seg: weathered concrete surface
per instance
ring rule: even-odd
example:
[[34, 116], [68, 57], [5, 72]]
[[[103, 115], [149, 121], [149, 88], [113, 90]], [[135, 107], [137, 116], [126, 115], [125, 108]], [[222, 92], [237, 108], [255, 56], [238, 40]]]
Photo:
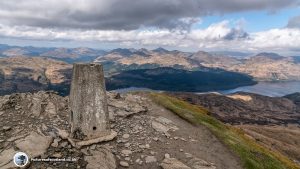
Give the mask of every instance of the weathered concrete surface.
[[75, 139], [84, 140], [92, 139], [104, 136], [110, 134], [109, 117], [107, 102], [104, 76], [103, 69], [102, 65], [93, 63], [91, 64], [74, 64], [73, 69], [73, 74], [70, 93], [71, 123], [72, 127], [71, 128], [72, 137]]

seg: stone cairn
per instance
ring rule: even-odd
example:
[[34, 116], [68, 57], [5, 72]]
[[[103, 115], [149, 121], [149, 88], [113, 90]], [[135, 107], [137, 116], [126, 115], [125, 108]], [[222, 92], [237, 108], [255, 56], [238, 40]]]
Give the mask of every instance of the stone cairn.
[[112, 139], [118, 134], [110, 129], [108, 107], [107, 103], [105, 83], [103, 68], [101, 64], [91, 63], [77, 63], [73, 65], [73, 71], [71, 87], [70, 94], [70, 107], [71, 137], [70, 139], [76, 147], [78, 147], [103, 141], [107, 141]]

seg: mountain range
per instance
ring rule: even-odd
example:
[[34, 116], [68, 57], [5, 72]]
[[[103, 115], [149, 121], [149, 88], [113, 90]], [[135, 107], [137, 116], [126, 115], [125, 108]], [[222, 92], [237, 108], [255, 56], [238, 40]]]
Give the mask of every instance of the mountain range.
[[104, 66], [104, 70], [107, 81], [107, 88], [112, 90], [127, 87], [145, 87], [156, 90], [201, 92], [215, 90], [224, 90], [246, 85], [252, 85], [257, 83], [253, 81], [285, 81], [300, 80], [300, 66], [299, 57], [295, 56], [284, 56], [274, 53], [260, 53], [252, 56], [242, 57], [230, 56], [220, 53], [211, 53], [202, 51], [194, 52], [184, 52], [176, 50], [169, 51], [163, 48], [158, 48], [153, 50], [145, 49], [124, 49], [120, 48], [109, 51], [98, 50], [87, 48], [53, 48], [21, 47], [4, 45], [0, 45], [0, 94], [8, 94], [14, 92], [22, 92], [53, 89], [64, 95], [68, 93], [68, 89], [71, 76], [72, 63], [77, 62], [95, 62], [100, 63]]
[[90, 62], [92, 61], [100, 55], [107, 53], [103, 50], [99, 50], [88, 48], [83, 47], [75, 48], [56, 48], [36, 47], [28, 46], [24, 47], [16, 46], [11, 46], [0, 44], [0, 56], [4, 57], [19, 56], [40, 57], [46, 57], [51, 58], [69, 63], [80, 62]]
[[[157, 90], [174, 91], [205, 92], [205, 91], [230, 89], [241, 86], [252, 85], [256, 83], [250, 76], [241, 73], [231, 72], [220, 69], [208, 68], [201, 70], [192, 71], [167, 67], [157, 67], [159, 68], [128, 70], [119, 72], [119, 73], [106, 77], [106, 86], [108, 90], [112, 90], [130, 87], [144, 87]], [[0, 95], [10, 94], [16, 92], [27, 92], [43, 90], [54, 90], [63, 95], [68, 94], [71, 79], [72, 65], [67, 63], [49, 58], [17, 56], [17, 57], [0, 58]]]
[[218, 68], [230, 71], [247, 74], [259, 81], [272, 81], [295, 80], [300, 80], [300, 65], [298, 57], [286, 57], [273, 53], [268, 53], [264, 52], [250, 57], [240, 58], [216, 54], [200, 51], [193, 53], [183, 52], [175, 50], [171, 51], [159, 48], [154, 50], [140, 49], [141, 50], [127, 49], [121, 49], [113, 50], [104, 55], [97, 58], [94, 62], [100, 62], [105, 65], [109, 65], [109, 70], [113, 73], [125, 67], [128, 69], [133, 69], [149, 67], [150, 65], [153, 67], [172, 67], [190, 70], [197, 70], [205, 68]]
[[131, 48], [127, 49], [118, 48], [109, 51], [99, 50], [88, 48], [49, 48], [27, 47], [10, 46], [6, 45], [0, 45], [0, 57], [20, 56], [37, 57], [45, 57], [63, 61], [68, 63], [81, 62], [99, 62], [105, 65], [106, 75], [112, 74], [126, 70], [163, 67], [170, 67], [189, 70], [202, 70], [206, 67], [211, 68], [218, 68], [230, 71], [242, 73], [249, 75], [260, 81], [267, 81], [300, 80], [300, 56], [281, 56], [280, 54], [264, 52], [256, 54], [249, 53], [224, 51], [214, 52], [207, 52], [203, 51], [193, 52], [184, 52], [176, 50], [169, 51], [163, 48], [159, 48], [152, 50], [143, 48], [139, 49], [135, 49]]

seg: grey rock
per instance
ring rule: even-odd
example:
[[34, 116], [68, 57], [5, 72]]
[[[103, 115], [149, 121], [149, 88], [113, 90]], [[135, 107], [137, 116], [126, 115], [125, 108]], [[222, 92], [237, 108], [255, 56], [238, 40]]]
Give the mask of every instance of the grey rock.
[[68, 143], [69, 142], [64, 141], [66, 142], [63, 142], [59, 145], [62, 147], [67, 147]]
[[125, 117], [134, 114], [145, 112], [148, 110], [145, 106], [141, 106], [139, 103], [141, 102], [141, 97], [130, 94], [126, 94], [126, 96], [124, 96], [124, 99], [114, 99], [112, 95], [108, 99], [109, 107], [111, 107], [115, 108], [114, 116]]
[[154, 121], [152, 121], [152, 128], [159, 132], [160, 132], [164, 133], [168, 131], [170, 129], [168, 127], [158, 122]]
[[194, 157], [195, 158], [193, 158], [186, 163], [194, 169], [216, 169], [216, 166], [212, 163], [210, 163], [204, 160]]
[[151, 124], [153, 128], [154, 129], [159, 132], [166, 133], [170, 130], [178, 130], [178, 127], [170, 120], [161, 116], [160, 116], [156, 118], [153, 119], [155, 120], [152, 120]]
[[84, 155], [90, 155], [90, 154], [86, 148], [84, 148], [80, 150]]
[[2, 169], [6, 169], [15, 167], [14, 162], [13, 164], [12, 158], [16, 152], [13, 148], [9, 148], [11, 149], [7, 149], [1, 152], [0, 155], [0, 168]]
[[11, 129], [11, 126], [4, 126], [1, 128], [5, 131], [7, 131]]
[[57, 158], [61, 158], [62, 156], [62, 154], [60, 153], [56, 153], [52, 155], [53, 157]]
[[148, 163], [153, 163], [157, 162], [157, 160], [155, 156], [146, 156], [145, 158], [145, 162]]
[[49, 101], [45, 109], [45, 113], [48, 115], [56, 115], [57, 114], [56, 109], [56, 107], [54, 103], [50, 102]]
[[132, 151], [130, 150], [122, 150], [121, 152], [123, 155], [128, 156], [132, 154]]
[[97, 149], [99, 150], [95, 151], [92, 151], [91, 154], [93, 155], [89, 156], [85, 156], [84, 158], [86, 162], [87, 161], [88, 165], [87, 163], [86, 169], [115, 169], [116, 167], [116, 163], [114, 155], [113, 155], [108, 147], [104, 146], [101, 147]]
[[95, 150], [96, 149], [96, 145], [94, 144], [90, 146], [90, 150]]
[[188, 153], [185, 153], [185, 157], [188, 158], [192, 158], [193, 157], [192, 154]]
[[130, 143], [126, 143], [124, 146], [127, 148], [130, 147], [131, 144]]
[[59, 140], [58, 139], [54, 139], [52, 144], [51, 145], [51, 146], [56, 148], [57, 146], [58, 148], [58, 144]]
[[120, 161], [120, 166], [125, 167], [129, 167], [129, 164], [128, 163], [124, 161]]
[[32, 102], [31, 111], [34, 116], [40, 116], [40, 115], [42, 112], [42, 98], [40, 96], [36, 95], [34, 95], [32, 99]]
[[165, 158], [162, 162], [161, 164], [160, 164], [163, 169], [192, 169], [180, 161], [174, 158]]
[[31, 134], [23, 139], [22, 139], [15, 141], [17, 147], [24, 152], [25, 152], [33, 158], [34, 158], [41, 155], [45, 153], [52, 142], [53, 138], [50, 136], [45, 136], [32, 132]]
[[124, 134], [122, 137], [122, 138], [127, 139], [131, 136], [128, 134]]

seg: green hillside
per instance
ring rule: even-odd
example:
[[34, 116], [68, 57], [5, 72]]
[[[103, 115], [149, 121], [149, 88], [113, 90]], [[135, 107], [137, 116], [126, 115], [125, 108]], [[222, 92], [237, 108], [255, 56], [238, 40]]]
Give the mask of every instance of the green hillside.
[[253, 140], [246, 136], [243, 131], [231, 126], [225, 124], [214, 118], [210, 116], [208, 111], [203, 108], [198, 106], [192, 105], [186, 102], [170, 96], [164, 94], [154, 93], [149, 94], [153, 100], [158, 104], [175, 113], [179, 116], [188, 121], [196, 125], [202, 125], [206, 126], [209, 130], [219, 138], [219, 140], [229, 147], [236, 155], [238, 155], [245, 169], [299, 169], [300, 167], [285, 156], [277, 152], [268, 149], [260, 145]]

